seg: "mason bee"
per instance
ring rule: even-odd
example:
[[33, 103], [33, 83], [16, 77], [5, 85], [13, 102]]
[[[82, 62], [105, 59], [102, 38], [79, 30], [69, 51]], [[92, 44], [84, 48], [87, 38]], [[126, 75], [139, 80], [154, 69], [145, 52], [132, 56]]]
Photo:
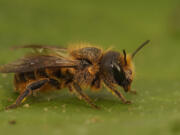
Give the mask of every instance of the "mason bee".
[[103, 49], [89, 45], [84, 45], [80, 47], [74, 46], [67, 48], [56, 47], [52, 46], [30, 45], [22, 46], [18, 48], [30, 48], [35, 50], [35, 52], [18, 60], [14, 62], [0, 67], [0, 73], [14, 73], [14, 84], [16, 92], [20, 93], [15, 102], [11, 105], [7, 107], [7, 109], [16, 108], [25, 101], [27, 97], [37, 92], [50, 91], [56, 89], [68, 88], [70, 92], [74, 93], [81, 99], [88, 103], [91, 107], [96, 108], [100, 108], [83, 92], [82, 88], [90, 87], [92, 90], [96, 89], [100, 89], [103, 84], [115, 95], [125, 104], [130, 104], [131, 102], [125, 99], [125, 97], [117, 90], [117, 86], [121, 86], [125, 92], [130, 92], [134, 93], [136, 92], [131, 90], [131, 86], [134, 76], [134, 66], [132, 60], [135, 56], [139, 50], [149, 43], [149, 39], [141, 45], [131, 54], [126, 54], [125, 50], [121, 53], [111, 50], [103, 51]]

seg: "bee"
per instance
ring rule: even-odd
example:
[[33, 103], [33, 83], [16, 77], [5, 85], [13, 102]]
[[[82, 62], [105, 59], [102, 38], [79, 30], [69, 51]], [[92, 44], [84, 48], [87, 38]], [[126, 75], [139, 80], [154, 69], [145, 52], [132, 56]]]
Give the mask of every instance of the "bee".
[[117, 96], [124, 104], [130, 104], [131, 102], [126, 99], [116, 87], [121, 86], [125, 92], [129, 92], [136, 93], [136, 91], [131, 90], [131, 85], [134, 78], [134, 66], [132, 61], [135, 56], [139, 50], [149, 43], [149, 39], [141, 45], [131, 54], [126, 54], [126, 50], [123, 50], [123, 53], [111, 50], [103, 51], [103, 49], [97, 47], [93, 47], [89, 45], [82, 47], [78, 47], [74, 46], [67, 48], [56, 47], [52, 46], [33, 45], [29, 45], [18, 47], [21, 48], [30, 48], [35, 50], [35, 52], [16, 61], [5, 65], [0, 67], [0, 73], [14, 73], [14, 81], [15, 91], [19, 93], [19, 95], [14, 103], [8, 106], [6, 109], [10, 109], [15, 108], [19, 106], [31, 95], [38, 92], [50, 91], [55, 90], [59, 90], [67, 87], [69, 91], [76, 94], [79, 98], [84, 100], [86, 102], [92, 107], [97, 109], [99, 108], [93, 101], [89, 96], [84, 93], [83, 88], [89, 87], [93, 90], [100, 89], [103, 83], [107, 87], [112, 94]]

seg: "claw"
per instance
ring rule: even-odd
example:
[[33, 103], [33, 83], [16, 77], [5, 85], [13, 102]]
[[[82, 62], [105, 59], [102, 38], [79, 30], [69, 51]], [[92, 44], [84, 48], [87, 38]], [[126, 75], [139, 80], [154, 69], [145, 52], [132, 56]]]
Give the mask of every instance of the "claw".
[[136, 95], [138, 93], [136, 91], [132, 90], [130, 91], [129, 92]]
[[131, 104], [133, 102], [129, 101], [125, 101], [124, 104]]
[[102, 108], [96, 105], [94, 105], [93, 108], [100, 110]]

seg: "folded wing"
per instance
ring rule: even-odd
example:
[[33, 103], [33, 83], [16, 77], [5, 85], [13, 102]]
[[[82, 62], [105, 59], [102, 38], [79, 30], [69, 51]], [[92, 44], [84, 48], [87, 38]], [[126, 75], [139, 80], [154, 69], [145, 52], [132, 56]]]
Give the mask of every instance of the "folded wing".
[[35, 71], [33, 70], [44, 68], [52, 68], [56, 67], [63, 68], [73, 68], [77, 67], [80, 63], [80, 61], [78, 60], [72, 60], [58, 57], [45, 55], [36, 55], [34, 56], [29, 56], [18, 60], [9, 64], [3, 65], [5, 66], [0, 66], [0, 72], [3, 73], [11, 73], [26, 72]]
[[67, 48], [65, 48], [58, 46], [43, 45], [39, 45], [33, 44], [32, 45], [16, 46], [11, 49], [22, 49], [20, 48], [24, 49], [22, 48], [27, 49], [33, 49], [35, 54], [47, 55], [51, 55], [61, 57], [66, 57], [68, 56], [68, 52]]

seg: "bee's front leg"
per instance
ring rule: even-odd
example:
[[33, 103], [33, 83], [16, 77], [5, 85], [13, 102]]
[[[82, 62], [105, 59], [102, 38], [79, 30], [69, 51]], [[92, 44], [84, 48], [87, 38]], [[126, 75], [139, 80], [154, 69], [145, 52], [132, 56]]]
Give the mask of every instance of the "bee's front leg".
[[119, 98], [120, 98], [123, 103], [126, 104], [131, 104], [131, 101], [126, 100], [124, 96], [117, 90], [116, 89], [109, 81], [105, 80], [104, 79], [104, 84], [109, 88], [111, 92]]

